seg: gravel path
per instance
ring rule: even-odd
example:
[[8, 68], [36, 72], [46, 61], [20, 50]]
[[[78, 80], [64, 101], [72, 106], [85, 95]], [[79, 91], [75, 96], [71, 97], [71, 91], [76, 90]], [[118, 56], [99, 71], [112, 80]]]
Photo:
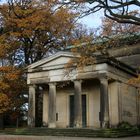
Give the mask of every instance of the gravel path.
[[0, 140], [88, 140], [86, 139], [91, 140], [104, 140], [102, 139], [107, 140], [140, 140], [140, 136], [132, 137], [118, 138], [90, 138], [76, 137], [67, 137], [53, 136], [22, 136], [8, 135], [0, 135]]

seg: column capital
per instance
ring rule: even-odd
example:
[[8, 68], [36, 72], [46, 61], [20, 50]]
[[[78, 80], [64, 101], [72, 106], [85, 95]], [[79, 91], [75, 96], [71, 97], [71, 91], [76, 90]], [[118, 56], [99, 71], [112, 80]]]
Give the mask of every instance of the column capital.
[[82, 83], [84, 81], [80, 79], [76, 79], [72, 81], [74, 82], [73, 83], [77, 82]]
[[103, 83], [108, 82], [108, 77], [106, 76], [104, 77], [100, 77], [99, 79], [100, 83]]
[[56, 86], [58, 84], [55, 82], [49, 82], [48, 85], [51, 86]]
[[37, 88], [37, 85], [35, 84], [29, 84], [28, 86], [30, 87]]
[[98, 78], [100, 79], [98, 80], [106, 80], [104, 79], [108, 80], [108, 76], [102, 76]]

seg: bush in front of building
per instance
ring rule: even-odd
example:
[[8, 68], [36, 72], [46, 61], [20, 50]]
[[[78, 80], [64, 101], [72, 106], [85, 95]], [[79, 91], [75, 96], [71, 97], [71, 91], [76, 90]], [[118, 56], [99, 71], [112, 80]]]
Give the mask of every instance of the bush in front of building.
[[123, 121], [124, 122], [120, 122], [117, 126], [118, 129], [132, 129], [133, 127], [130, 123]]

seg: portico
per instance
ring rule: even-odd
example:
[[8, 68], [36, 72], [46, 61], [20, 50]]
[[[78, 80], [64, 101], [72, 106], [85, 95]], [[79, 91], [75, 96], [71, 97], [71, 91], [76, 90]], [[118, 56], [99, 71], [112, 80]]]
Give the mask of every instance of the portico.
[[[131, 77], [137, 75], [133, 69], [128, 69], [125, 65], [116, 67], [110, 65], [107, 60], [100, 61], [96, 64], [87, 66], [82, 69], [73, 68], [73, 70], [67, 75], [65, 65], [72, 59], [80, 57], [69, 52], [60, 52], [52, 56], [44, 59], [29, 66], [28, 67], [27, 82], [29, 85], [29, 103], [28, 122], [28, 126], [32, 127], [36, 126], [35, 122], [36, 118], [36, 98], [37, 90], [36, 90], [38, 86], [47, 87], [42, 89], [43, 98], [42, 100], [43, 104], [42, 119], [42, 125], [50, 128], [61, 127], [65, 128], [68, 127], [74, 127], [78, 128], [85, 127], [93, 127], [97, 128], [101, 127], [103, 128], [117, 125], [120, 122], [125, 119], [133, 119], [133, 123], [137, 124], [137, 117], [139, 117], [136, 110], [135, 113], [132, 109], [132, 114], [137, 114], [130, 117], [124, 116], [123, 111], [126, 110], [121, 100], [122, 98], [121, 92], [125, 89], [120, 89], [120, 87], [126, 85], [126, 81]], [[135, 87], [130, 87], [133, 92], [137, 92]], [[130, 94], [134, 98], [138, 98], [136, 94], [132, 95]], [[131, 103], [134, 108], [135, 99]], [[123, 106], [119, 106], [120, 103]]]

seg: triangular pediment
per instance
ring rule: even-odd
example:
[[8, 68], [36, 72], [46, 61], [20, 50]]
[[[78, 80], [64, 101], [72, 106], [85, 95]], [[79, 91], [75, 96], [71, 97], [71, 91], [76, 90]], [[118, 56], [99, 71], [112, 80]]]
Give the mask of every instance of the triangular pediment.
[[73, 58], [79, 57], [79, 56], [78, 54], [74, 54], [70, 52], [59, 52], [49, 57], [43, 59], [30, 65], [26, 68], [28, 68], [28, 70], [35, 69], [43, 69], [41, 70], [45, 69], [43, 70], [47, 69], [55, 67], [54, 68], [64, 65], [65, 65]]

